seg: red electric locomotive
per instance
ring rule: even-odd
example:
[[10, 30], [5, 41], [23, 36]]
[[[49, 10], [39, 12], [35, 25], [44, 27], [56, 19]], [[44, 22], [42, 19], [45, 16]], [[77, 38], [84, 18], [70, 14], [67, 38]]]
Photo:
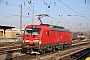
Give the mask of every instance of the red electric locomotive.
[[21, 53], [25, 53], [29, 52], [30, 54], [37, 53], [35, 54], [45, 53], [47, 51], [55, 51], [55, 49], [62, 49], [71, 45], [72, 40], [72, 36], [71, 32], [67, 29], [63, 28], [65, 27], [51, 25], [47, 24], [41, 24], [37, 25], [30, 25], [26, 26], [25, 30], [22, 36], [23, 38], [23, 44], [21, 46], [22, 50], [21, 48]]

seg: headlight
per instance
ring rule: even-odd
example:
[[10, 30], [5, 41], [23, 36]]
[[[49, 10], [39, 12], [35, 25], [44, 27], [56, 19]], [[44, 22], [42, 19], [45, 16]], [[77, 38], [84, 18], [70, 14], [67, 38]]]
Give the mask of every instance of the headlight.
[[30, 42], [30, 40], [25, 40], [22, 42]]
[[33, 42], [37, 43], [42, 44], [42, 40], [33, 40]]
[[40, 41], [37, 43], [42, 44], [42, 40], [38, 40]]

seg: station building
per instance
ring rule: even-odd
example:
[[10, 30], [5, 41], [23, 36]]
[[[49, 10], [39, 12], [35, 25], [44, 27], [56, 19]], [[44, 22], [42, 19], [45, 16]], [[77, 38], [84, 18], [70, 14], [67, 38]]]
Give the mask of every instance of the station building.
[[5, 37], [3, 36], [8, 37], [15, 37], [16, 36], [16, 32], [9, 29], [8, 28], [5, 32], [5, 36], [4, 34], [4, 30], [2, 29], [0, 29], [0, 37]]
[[[20, 34], [20, 29], [18, 28], [13, 27], [9, 26], [1, 26], [0, 24], [0, 37], [8, 37], [6, 38], [16, 37], [17, 34]], [[23, 28], [22, 32], [22, 34], [24, 30]]]

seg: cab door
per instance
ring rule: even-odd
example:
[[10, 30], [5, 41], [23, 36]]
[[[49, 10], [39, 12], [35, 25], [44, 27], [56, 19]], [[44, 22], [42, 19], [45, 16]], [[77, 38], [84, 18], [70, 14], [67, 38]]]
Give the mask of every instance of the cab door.
[[49, 43], [48, 36], [48, 31], [46, 30], [44, 30], [42, 34], [43, 45], [44, 44], [48, 44]]

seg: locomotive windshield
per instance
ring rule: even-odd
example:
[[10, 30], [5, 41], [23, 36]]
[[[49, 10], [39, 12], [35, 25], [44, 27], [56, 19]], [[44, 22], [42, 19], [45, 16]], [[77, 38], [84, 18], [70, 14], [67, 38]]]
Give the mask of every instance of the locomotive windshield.
[[26, 28], [25, 33], [27, 35], [40, 35], [40, 32], [41, 28]]

